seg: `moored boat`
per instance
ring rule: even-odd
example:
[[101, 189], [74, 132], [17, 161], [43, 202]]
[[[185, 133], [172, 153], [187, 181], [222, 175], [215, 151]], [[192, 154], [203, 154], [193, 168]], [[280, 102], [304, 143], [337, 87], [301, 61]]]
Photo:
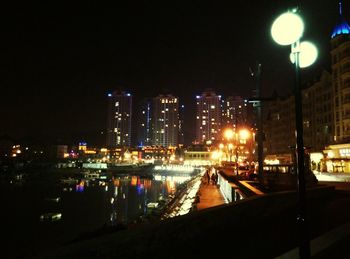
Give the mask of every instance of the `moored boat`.
[[40, 216], [40, 220], [43, 221], [56, 221], [61, 219], [62, 218], [62, 214], [60, 213], [51, 212], [43, 214]]

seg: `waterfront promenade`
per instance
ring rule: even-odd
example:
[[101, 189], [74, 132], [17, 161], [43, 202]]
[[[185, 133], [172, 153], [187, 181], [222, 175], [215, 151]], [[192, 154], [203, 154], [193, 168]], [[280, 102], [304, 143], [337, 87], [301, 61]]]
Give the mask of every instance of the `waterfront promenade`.
[[[221, 198], [219, 189], [214, 185], [205, 184], [205, 177], [200, 188], [200, 200], [196, 211], [183, 216], [172, 218], [159, 222], [137, 226], [131, 229], [63, 246], [59, 249], [40, 255], [39, 258], [107, 258], [126, 257], [133, 258], [141, 256], [161, 258], [165, 255], [169, 258], [175, 258], [193, 256], [206, 258], [211, 257], [217, 258], [227, 256], [228, 252], [233, 258], [277, 258], [295, 258], [298, 236], [296, 222], [296, 191], [288, 191], [266, 194], [248, 198], [234, 203], [224, 204]], [[314, 240], [318, 237], [325, 239], [333, 229], [350, 221], [350, 211], [344, 210], [350, 203], [350, 192], [336, 191], [334, 187], [327, 185], [321, 184], [313, 188], [308, 189], [307, 196], [310, 240]], [[313, 258], [331, 258], [323, 255], [327, 250], [323, 247], [322, 250], [313, 250]], [[217, 198], [210, 200], [211, 194]], [[329, 240], [321, 242], [329, 245]]]
[[199, 201], [196, 206], [197, 210], [202, 210], [208, 208], [217, 206], [225, 204], [225, 200], [222, 194], [218, 185], [211, 184], [213, 183], [208, 184], [205, 178], [205, 176], [203, 176], [202, 182], [198, 193], [199, 197]]

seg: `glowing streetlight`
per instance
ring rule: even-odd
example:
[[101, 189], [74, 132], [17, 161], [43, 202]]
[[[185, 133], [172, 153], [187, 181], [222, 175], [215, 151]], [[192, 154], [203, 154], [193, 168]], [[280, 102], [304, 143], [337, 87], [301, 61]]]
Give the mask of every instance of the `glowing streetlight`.
[[[301, 68], [305, 68], [313, 64], [316, 60], [318, 55], [318, 51], [316, 47], [313, 43], [306, 41], [300, 43], [300, 47], [299, 62], [299, 67]], [[295, 54], [294, 56], [292, 52], [290, 55], [290, 59], [293, 64], [295, 63]]]
[[224, 136], [228, 141], [232, 139], [234, 135], [234, 131], [233, 130], [229, 128], [230, 129], [226, 129], [224, 132]]
[[303, 131], [302, 104], [302, 99], [300, 83], [300, 69], [311, 65], [317, 59], [317, 50], [315, 46], [308, 42], [300, 42], [304, 29], [304, 24], [296, 9], [291, 12], [288, 12], [281, 15], [273, 22], [271, 29], [271, 34], [274, 41], [281, 45], [291, 45], [291, 59], [294, 64], [295, 72], [295, 113], [296, 135], [296, 150], [297, 160], [296, 158], [298, 182], [297, 186], [298, 198], [298, 210], [297, 221], [299, 229], [299, 258], [310, 258], [310, 243], [307, 231], [306, 210], [306, 190], [305, 181], [304, 154]]
[[[224, 131], [224, 135], [225, 139], [229, 142], [232, 138], [233, 140], [234, 135], [235, 135], [234, 131], [230, 128], [229, 128]], [[233, 147], [232, 143], [228, 143], [227, 146], [227, 153], [229, 157], [228, 161], [229, 160], [231, 163], [231, 154]]]
[[239, 134], [239, 139], [241, 140], [245, 140], [249, 139], [250, 135], [250, 131], [246, 129], [241, 129], [238, 134]]
[[276, 42], [280, 45], [290, 45], [300, 39], [303, 33], [304, 29], [304, 24], [300, 16], [298, 15], [294, 12], [286, 12], [277, 17], [273, 24], [271, 28], [271, 34], [275, 42]]

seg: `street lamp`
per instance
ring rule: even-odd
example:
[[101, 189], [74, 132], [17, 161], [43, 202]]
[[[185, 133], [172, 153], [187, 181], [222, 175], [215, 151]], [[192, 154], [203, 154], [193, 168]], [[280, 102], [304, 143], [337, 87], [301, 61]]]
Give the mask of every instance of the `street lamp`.
[[231, 139], [233, 139], [234, 135], [234, 131], [230, 128], [226, 128], [224, 132], [224, 136], [227, 141], [227, 155], [229, 156], [228, 159], [230, 163], [231, 161], [231, 155], [232, 149], [233, 147], [231, 142], [230, 144]]
[[300, 69], [311, 65], [317, 59], [317, 50], [314, 45], [309, 42], [300, 42], [304, 29], [304, 24], [302, 18], [297, 14], [298, 10], [294, 9], [279, 16], [273, 23], [271, 30], [271, 34], [274, 41], [281, 45], [291, 45], [291, 60], [294, 64], [295, 72], [295, 104], [296, 146], [297, 157], [296, 161], [297, 167], [297, 176], [298, 210], [297, 221], [299, 229], [299, 254], [300, 258], [310, 258], [310, 243], [307, 231], [306, 212], [306, 203], [305, 194], [306, 192], [305, 179], [304, 151], [303, 136], [302, 100], [300, 82]]

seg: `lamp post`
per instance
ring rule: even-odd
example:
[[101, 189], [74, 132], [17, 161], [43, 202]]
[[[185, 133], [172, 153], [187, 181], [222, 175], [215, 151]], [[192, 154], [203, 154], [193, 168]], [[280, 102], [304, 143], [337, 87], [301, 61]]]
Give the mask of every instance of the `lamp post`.
[[296, 153], [297, 182], [298, 208], [297, 221], [299, 233], [299, 258], [310, 258], [310, 241], [308, 235], [308, 231], [306, 217], [306, 196], [305, 173], [304, 153], [303, 132], [302, 103], [302, 97], [300, 83], [300, 69], [310, 65], [317, 59], [317, 50], [314, 45], [308, 42], [300, 42], [304, 29], [304, 23], [300, 16], [296, 13], [299, 11], [296, 9], [282, 14], [275, 20], [271, 28], [271, 34], [275, 42], [281, 45], [291, 45], [291, 52], [290, 57], [295, 69], [295, 123], [296, 129], [295, 133], [296, 137]]
[[251, 133], [248, 129], [244, 128], [242, 129], [240, 129], [236, 135], [236, 171], [237, 177], [239, 173], [238, 170], [238, 160], [239, 156], [238, 151], [241, 146], [242, 145], [246, 147], [247, 149], [247, 142], [250, 137], [251, 137]]
[[253, 72], [250, 68], [251, 76], [255, 77], [256, 81], [255, 96], [256, 100], [253, 101], [253, 106], [256, 107], [257, 115], [257, 146], [258, 168], [258, 178], [260, 183], [264, 182], [263, 181], [263, 135], [262, 114], [262, 108], [261, 87], [260, 81], [261, 71], [261, 64], [257, 62], [256, 70], [254, 71]]
[[230, 143], [231, 140], [234, 136], [234, 131], [230, 128], [229, 128], [224, 131], [224, 136], [227, 141], [227, 153], [229, 157], [228, 157], [229, 162], [231, 162], [231, 160], [232, 154], [231, 154], [233, 146], [232, 147], [232, 143]]

